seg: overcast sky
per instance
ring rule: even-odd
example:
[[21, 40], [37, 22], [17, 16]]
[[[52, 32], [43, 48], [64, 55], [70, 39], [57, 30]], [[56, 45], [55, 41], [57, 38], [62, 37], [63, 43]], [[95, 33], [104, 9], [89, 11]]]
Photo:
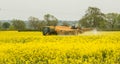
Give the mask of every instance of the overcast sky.
[[120, 13], [120, 0], [0, 0], [0, 9], [1, 7], [0, 14], [0, 20], [10, 20], [14, 18], [17, 19], [27, 20], [29, 16], [33, 16], [39, 18], [39, 19], [43, 19], [43, 16], [48, 13], [53, 15], [59, 19], [60, 20], [79, 20], [85, 13], [85, 12], [89, 6], [98, 7], [102, 12], [106, 13], [113, 12]]

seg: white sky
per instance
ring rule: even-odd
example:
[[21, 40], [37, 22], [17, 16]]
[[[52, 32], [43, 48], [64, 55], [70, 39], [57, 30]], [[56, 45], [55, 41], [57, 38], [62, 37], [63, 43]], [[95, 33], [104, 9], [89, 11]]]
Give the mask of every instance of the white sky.
[[0, 9], [1, 7], [0, 14], [0, 20], [10, 20], [14, 18], [17, 19], [27, 20], [29, 16], [33, 16], [39, 18], [39, 19], [43, 19], [43, 16], [48, 13], [53, 15], [59, 19], [60, 20], [79, 20], [85, 13], [85, 12], [89, 6], [97, 7], [101, 9], [102, 12], [106, 13], [113, 12], [120, 13], [120, 0], [0, 0]]

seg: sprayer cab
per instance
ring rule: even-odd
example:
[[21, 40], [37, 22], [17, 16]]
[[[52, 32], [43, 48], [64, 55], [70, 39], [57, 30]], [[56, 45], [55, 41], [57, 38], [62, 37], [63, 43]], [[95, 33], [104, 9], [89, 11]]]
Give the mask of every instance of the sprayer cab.
[[43, 31], [42, 29], [43, 35], [57, 35], [57, 34], [54, 28], [50, 28], [50, 26], [47, 26], [43, 27]]

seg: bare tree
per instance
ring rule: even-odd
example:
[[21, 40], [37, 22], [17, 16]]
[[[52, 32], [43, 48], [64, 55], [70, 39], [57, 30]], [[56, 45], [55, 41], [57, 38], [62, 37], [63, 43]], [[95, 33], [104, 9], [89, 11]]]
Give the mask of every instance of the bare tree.
[[38, 28], [39, 19], [35, 17], [30, 16], [28, 19], [29, 23], [29, 26], [33, 29], [37, 30]]
[[52, 15], [48, 14], [46, 14], [45, 16], [44, 14], [44, 19], [47, 23], [48, 26], [56, 26], [58, 22], [57, 18]]
[[26, 29], [26, 25], [24, 21], [22, 20], [13, 19], [11, 22], [12, 22], [12, 24], [16, 30], [22, 30]]

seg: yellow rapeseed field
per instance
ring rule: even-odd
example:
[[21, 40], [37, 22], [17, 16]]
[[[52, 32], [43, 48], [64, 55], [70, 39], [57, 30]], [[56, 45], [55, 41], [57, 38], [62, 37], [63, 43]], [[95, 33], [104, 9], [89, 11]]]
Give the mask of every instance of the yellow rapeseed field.
[[0, 64], [120, 64], [120, 32], [100, 32], [96, 33], [92, 32], [88, 32], [78, 35], [71, 35], [67, 36], [63, 35], [59, 35], [55, 36], [56, 35], [50, 36], [43, 36], [41, 32], [26, 32], [8, 31], [0, 31]]

